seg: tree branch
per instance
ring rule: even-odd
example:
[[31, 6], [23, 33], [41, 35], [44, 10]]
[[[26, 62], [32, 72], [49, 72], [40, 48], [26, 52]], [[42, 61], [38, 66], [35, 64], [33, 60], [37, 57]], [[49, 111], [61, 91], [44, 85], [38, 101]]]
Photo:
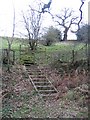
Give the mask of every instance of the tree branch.
[[82, 20], [82, 14], [83, 16], [82, 7], [84, 4], [84, 0], [81, 0], [81, 4], [79, 9], [80, 13], [80, 18], [77, 24], [76, 25], [78, 26], [78, 30], [76, 31], [71, 31], [72, 33], [76, 33], [79, 29], [80, 31], [80, 24]]

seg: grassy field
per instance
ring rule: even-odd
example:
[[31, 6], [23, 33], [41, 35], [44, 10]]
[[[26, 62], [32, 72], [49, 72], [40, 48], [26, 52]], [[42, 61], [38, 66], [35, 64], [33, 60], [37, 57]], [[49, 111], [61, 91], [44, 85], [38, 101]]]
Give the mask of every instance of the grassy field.
[[[38, 43], [37, 49], [34, 53], [35, 61], [38, 63], [44, 63], [42, 64], [46, 63], [45, 64], [47, 63], [48, 64], [56, 60], [57, 59], [59, 59], [66, 62], [67, 61], [71, 61], [73, 59], [72, 50], [76, 51], [75, 52], [75, 59], [85, 59], [86, 57], [86, 48], [84, 43], [72, 42], [62, 42], [54, 44], [53, 44], [50, 46], [46, 46], [39, 44]], [[24, 41], [16, 39], [14, 41], [13, 40], [12, 49], [16, 51], [15, 54], [16, 59], [20, 57], [19, 55], [20, 44], [22, 45], [22, 49], [28, 49], [27, 41], [23, 40]], [[4, 38], [5, 39], [0, 38], [0, 42], [3, 44], [0, 44], [1, 45], [0, 48], [8, 48], [8, 44], [6, 39]], [[29, 52], [30, 54], [30, 51]]]
[[78, 60], [79, 59], [86, 59], [87, 55], [86, 57], [86, 47], [84, 43], [77, 43], [79, 44], [75, 43], [69, 43], [69, 44], [66, 42], [67, 43], [63, 42], [59, 42], [61, 43], [54, 44], [50, 46], [47, 46], [39, 45], [37, 49], [36, 54], [35, 54], [38, 59], [39, 57], [39, 62], [40, 60], [42, 61], [46, 61], [48, 63], [52, 62], [56, 60], [61, 60], [67, 62], [72, 61], [73, 57], [73, 53], [72, 53], [74, 49], [75, 54], [74, 52], [74, 59]]
[[[6, 38], [0, 38], [1, 43], [2, 41], [2, 46], [0, 46], [0, 48], [4, 48], [2, 49], [8, 48], [8, 42]], [[12, 44], [12, 49], [19, 49], [20, 44], [21, 42], [19, 40], [15, 39]]]
[[[42, 50], [47, 49], [48, 52], [52, 52], [57, 51], [61, 49], [62, 50], [73, 50], [71, 49], [77, 50], [81, 48], [86, 44], [82, 43], [76, 42], [78, 43], [74, 42], [69, 43], [71, 42], [60, 42], [58, 43], [53, 44], [50, 46], [44, 46], [40, 44], [39, 43], [38, 48], [40, 48]], [[20, 43], [23, 47], [27, 46], [27, 39], [26, 41], [24, 40], [15, 39], [14, 41], [13, 39], [12, 48], [13, 49], [19, 49]], [[8, 45], [7, 38], [0, 38], [0, 44], [1, 42], [0, 47], [1, 48], [8, 48]]]

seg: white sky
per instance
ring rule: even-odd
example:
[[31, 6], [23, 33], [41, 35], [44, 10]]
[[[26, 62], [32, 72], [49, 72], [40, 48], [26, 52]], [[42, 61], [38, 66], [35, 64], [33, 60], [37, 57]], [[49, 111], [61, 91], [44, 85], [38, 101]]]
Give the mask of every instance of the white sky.
[[[16, 35], [19, 31], [20, 33], [24, 27], [21, 23], [22, 19], [21, 14], [22, 9], [24, 11], [29, 7], [27, 6], [33, 2], [34, 1], [35, 3], [35, 0], [0, 0], [0, 36], [8, 35], [11, 36], [12, 34], [12, 30], [13, 26], [12, 28], [13, 16], [13, 6], [12, 6], [13, 4], [11, 3], [14, 3], [16, 14]], [[50, 11], [52, 14], [56, 14], [60, 13], [61, 9], [66, 8], [64, 7], [68, 8], [72, 8], [72, 9], [77, 12], [77, 16], [79, 11], [78, 10], [81, 4], [81, 0], [74, 0], [76, 1], [72, 0], [52, 0], [52, 2], [51, 6]], [[88, 21], [88, 4], [89, 0], [85, 0], [85, 3], [82, 9], [83, 9], [83, 21], [86, 22]], [[43, 24], [44, 22], [43, 26], [46, 27], [50, 26], [52, 22], [51, 20], [51, 16], [47, 13], [45, 13], [44, 16], [44, 20]], [[68, 39], [71, 38], [71, 39], [75, 38], [75, 35], [70, 33], [69, 32]], [[50, 0], [39, 0], [37, 1], [41, 1], [45, 3], [46, 3]]]

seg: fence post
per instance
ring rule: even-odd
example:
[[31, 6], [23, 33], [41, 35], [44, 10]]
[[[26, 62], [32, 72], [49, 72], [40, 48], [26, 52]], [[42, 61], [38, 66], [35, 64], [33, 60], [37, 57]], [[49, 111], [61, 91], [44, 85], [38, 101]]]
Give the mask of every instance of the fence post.
[[21, 61], [21, 43], [20, 45], [19, 51], [20, 59]]
[[74, 63], [75, 57], [75, 52], [76, 51], [72, 50], [72, 63]]
[[13, 49], [13, 65], [15, 62], [15, 51]]
[[47, 63], [44, 64], [47, 64], [48, 60], [47, 59], [46, 48], [45, 49], [45, 60], [46, 58], [45, 62]]

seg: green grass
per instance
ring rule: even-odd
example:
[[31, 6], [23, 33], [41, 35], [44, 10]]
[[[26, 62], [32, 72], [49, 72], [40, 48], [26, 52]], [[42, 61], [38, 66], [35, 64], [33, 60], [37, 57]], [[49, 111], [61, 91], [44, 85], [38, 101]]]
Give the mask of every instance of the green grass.
[[39, 45], [38, 50], [42, 49], [40, 50], [42, 51], [53, 52], [65, 50], [72, 50], [73, 49], [73, 45], [69, 45], [67, 44], [65, 45], [61, 43], [62, 44], [54, 44], [50, 46], [47, 46]]
[[[24, 42], [19, 40], [20, 39], [14, 39], [12, 45], [12, 49], [18, 50], [20, 46], [20, 44], [22, 44], [22, 48], [26, 47], [25, 46]], [[8, 43], [7, 38], [0, 38], [0, 43], [2, 43], [0, 46], [0, 48], [4, 48], [2, 49], [8, 48]]]
[[[70, 51], [74, 49], [75, 50], [77, 50], [81, 48], [85, 45], [84, 43], [76, 44], [66, 44], [68, 43], [64, 44], [62, 41], [62, 43], [52, 44], [51, 46], [47, 46], [41, 45], [39, 44], [37, 48], [37, 51], [45, 51], [50, 52], [63, 51], [65, 50]], [[28, 47], [27, 46], [27, 44], [25, 45], [25, 42], [21, 42], [19, 39], [15, 39], [14, 41], [13, 39], [12, 48], [13, 49], [14, 49], [18, 50], [20, 46], [20, 44], [24, 43], [22, 46], [22, 48]], [[8, 44], [7, 39], [4, 38], [0, 38], [0, 43], [3, 43], [1, 44], [0, 45], [0, 49], [1, 47], [4, 48], [8, 48]]]
[[[54, 44], [50, 46], [46, 46], [40, 45], [37, 50], [35, 54], [35, 55], [37, 59], [36, 60], [40, 62], [41, 60], [42, 63], [46, 63], [47, 64], [52, 62], [56, 60], [60, 60], [61, 59], [63, 61], [68, 62], [66, 61], [71, 61], [73, 58], [72, 54], [72, 50], [74, 50], [76, 55], [75, 54], [75, 59], [78, 59], [76, 60], [81, 59], [87, 58], [86, 57], [85, 49], [87, 49], [83, 46], [86, 45], [84, 43], [76, 44], [66, 44], [68, 43], [64, 44], [66, 43], [62, 44], [64, 43], [60, 43], [58, 44]], [[78, 51], [79, 49], [79, 53]], [[76, 52], [77, 50], [77, 54]], [[84, 49], [81, 49], [82, 48]]]
[[[78, 51], [79, 50], [79, 52], [77, 52], [76, 58], [74, 59], [82, 59], [86, 58], [85, 48], [86, 49], [84, 46], [86, 44], [82, 43], [78, 43], [80, 44], [74, 43], [70, 43], [69, 45], [66, 41], [66, 43], [61, 42], [59, 43], [53, 44], [50, 46], [46, 46], [39, 44], [38, 44], [36, 52], [35, 50], [34, 58], [35, 56], [35, 61], [38, 63], [42, 62], [44, 64], [49, 64], [49, 63], [54, 61], [56, 59], [61, 59], [63, 61], [71, 61], [72, 59], [72, 50]], [[16, 51], [16, 58], [17, 60], [20, 56], [19, 55], [19, 51], [21, 42], [17, 39], [16, 38], [13, 42], [12, 47], [12, 49]], [[0, 37], [0, 40], [2, 40], [2, 46], [0, 46], [0, 47], [4, 48], [8, 48], [7, 40], [6, 39], [2, 39]], [[25, 46], [25, 42], [27, 41], [23, 41], [24, 44], [22, 45], [22, 49], [28, 48], [28, 47], [27, 43]], [[80, 50], [83, 46], [84, 48], [81, 50]]]

